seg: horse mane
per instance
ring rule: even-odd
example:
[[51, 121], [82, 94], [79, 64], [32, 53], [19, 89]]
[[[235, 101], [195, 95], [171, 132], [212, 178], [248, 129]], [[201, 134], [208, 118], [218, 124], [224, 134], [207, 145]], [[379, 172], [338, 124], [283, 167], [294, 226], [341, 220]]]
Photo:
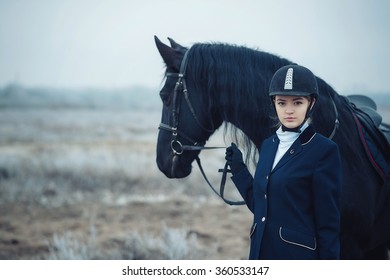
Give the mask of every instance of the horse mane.
[[[257, 162], [257, 151], [263, 140], [275, 132], [279, 122], [268, 95], [270, 81], [274, 73], [282, 66], [294, 63], [284, 58], [265, 52], [247, 47], [220, 43], [197, 43], [190, 48], [188, 56], [187, 80], [192, 81], [198, 92], [202, 93], [204, 104], [208, 104], [208, 109], [211, 114], [218, 112], [220, 120], [225, 120], [224, 136], [230, 132], [230, 137], [237, 143], [241, 144], [246, 151], [246, 162], [252, 157], [253, 163]], [[356, 135], [356, 128], [345, 97], [338, 95], [336, 91], [324, 81], [318, 77], [320, 97], [317, 103], [312, 118], [317, 131], [327, 137], [331, 134], [334, 126], [334, 117], [332, 99], [335, 103], [339, 114], [340, 126], [333, 140], [339, 144], [341, 155], [345, 160], [364, 161], [362, 153], [355, 153], [359, 141], [344, 142], [353, 139], [351, 135]], [[253, 121], [244, 120], [242, 113], [243, 109], [253, 116]], [[242, 127], [253, 134], [245, 135], [237, 126]]]
[[[268, 96], [259, 94], [261, 92], [268, 92], [268, 82], [272, 77], [273, 73], [282, 66], [290, 63], [289, 61], [261, 51], [242, 46], [232, 45], [221, 43], [215, 43], [205, 44], [197, 43], [192, 46], [188, 57], [189, 61], [187, 71], [187, 78], [193, 80], [198, 91], [202, 92], [204, 100], [209, 103], [209, 111], [212, 113], [216, 111], [220, 112], [220, 119], [225, 120], [224, 133], [225, 137], [229, 132], [231, 140], [245, 147], [247, 163], [251, 156], [255, 162], [257, 147], [261, 144], [260, 140], [271, 134], [270, 126], [275, 125], [275, 114], [271, 106], [271, 101]], [[243, 109], [247, 110], [254, 117], [253, 122], [244, 122], [243, 117], [241, 113]], [[236, 126], [246, 127], [246, 130], [256, 132], [252, 135], [246, 135]], [[264, 71], [265, 67], [269, 67], [271, 64], [274, 68], [270, 71]], [[262, 115], [267, 116], [266, 118], [256, 119]], [[265, 128], [259, 130], [259, 125]], [[253, 137], [257, 137], [252, 141]]]

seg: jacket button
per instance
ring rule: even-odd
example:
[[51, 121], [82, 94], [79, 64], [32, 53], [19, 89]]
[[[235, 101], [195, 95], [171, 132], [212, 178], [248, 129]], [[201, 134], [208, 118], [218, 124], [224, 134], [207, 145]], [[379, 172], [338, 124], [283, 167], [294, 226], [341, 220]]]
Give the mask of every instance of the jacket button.
[[269, 178], [267, 174], [266, 179], [268, 182], [268, 178]]
[[267, 199], [267, 194], [265, 194], [264, 197], [264, 199]]
[[290, 152], [290, 154], [294, 154], [294, 149], [291, 149]]
[[262, 217], [261, 221], [264, 222], [265, 222], [265, 217]]

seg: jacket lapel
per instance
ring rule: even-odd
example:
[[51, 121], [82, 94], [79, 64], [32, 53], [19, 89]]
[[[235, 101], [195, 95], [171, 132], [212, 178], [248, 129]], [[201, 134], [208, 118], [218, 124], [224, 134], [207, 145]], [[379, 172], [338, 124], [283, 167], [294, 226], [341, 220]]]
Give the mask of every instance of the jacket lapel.
[[[315, 130], [310, 124], [295, 141], [283, 156], [272, 171], [272, 173], [274, 172], [300, 153], [301, 153], [303, 149], [303, 145], [307, 144], [313, 137], [315, 134]], [[274, 153], [275, 155], [276, 151], [276, 149]]]
[[299, 137], [298, 139], [294, 141], [294, 142], [291, 146], [286, 152], [280, 160], [272, 171], [272, 173], [284, 165], [293, 158], [297, 155], [302, 151], [302, 147]]
[[279, 142], [280, 142], [277, 136], [275, 135], [270, 143], [269, 147], [266, 147], [264, 157], [264, 167], [266, 171], [266, 174], [270, 174], [273, 164], [277, 149], [278, 149]]

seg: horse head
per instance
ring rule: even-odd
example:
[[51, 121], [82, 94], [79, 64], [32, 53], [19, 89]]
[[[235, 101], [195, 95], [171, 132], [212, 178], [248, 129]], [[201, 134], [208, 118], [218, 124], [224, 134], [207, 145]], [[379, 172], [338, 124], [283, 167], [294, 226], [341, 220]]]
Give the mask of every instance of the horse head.
[[204, 145], [216, 128], [214, 120], [210, 117], [209, 108], [206, 98], [202, 98], [201, 92], [196, 89], [194, 81], [187, 74], [192, 70], [188, 66], [188, 49], [180, 45], [173, 40], [169, 38], [171, 46], [167, 46], [156, 37], [155, 38], [156, 45], [166, 67], [165, 76], [165, 82], [160, 92], [160, 96], [163, 104], [161, 121], [157, 144], [157, 164], [160, 171], [170, 178], [182, 178], [187, 176], [191, 173], [192, 167], [192, 163], [198, 156]]

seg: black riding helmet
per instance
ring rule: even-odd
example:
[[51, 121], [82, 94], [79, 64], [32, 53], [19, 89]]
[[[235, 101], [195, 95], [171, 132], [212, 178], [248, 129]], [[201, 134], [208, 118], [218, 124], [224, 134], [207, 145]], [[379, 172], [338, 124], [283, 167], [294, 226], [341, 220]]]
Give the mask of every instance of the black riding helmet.
[[311, 97], [310, 103], [303, 123], [296, 128], [290, 129], [283, 126], [282, 129], [289, 131], [300, 132], [300, 129], [305, 122], [309, 117], [312, 111], [311, 107], [315, 99], [317, 100], [319, 96], [317, 80], [313, 73], [308, 69], [302, 66], [294, 64], [281, 67], [280, 69], [276, 71], [271, 81], [269, 89], [269, 95], [273, 100], [276, 95], [287, 96], [300, 96]]

